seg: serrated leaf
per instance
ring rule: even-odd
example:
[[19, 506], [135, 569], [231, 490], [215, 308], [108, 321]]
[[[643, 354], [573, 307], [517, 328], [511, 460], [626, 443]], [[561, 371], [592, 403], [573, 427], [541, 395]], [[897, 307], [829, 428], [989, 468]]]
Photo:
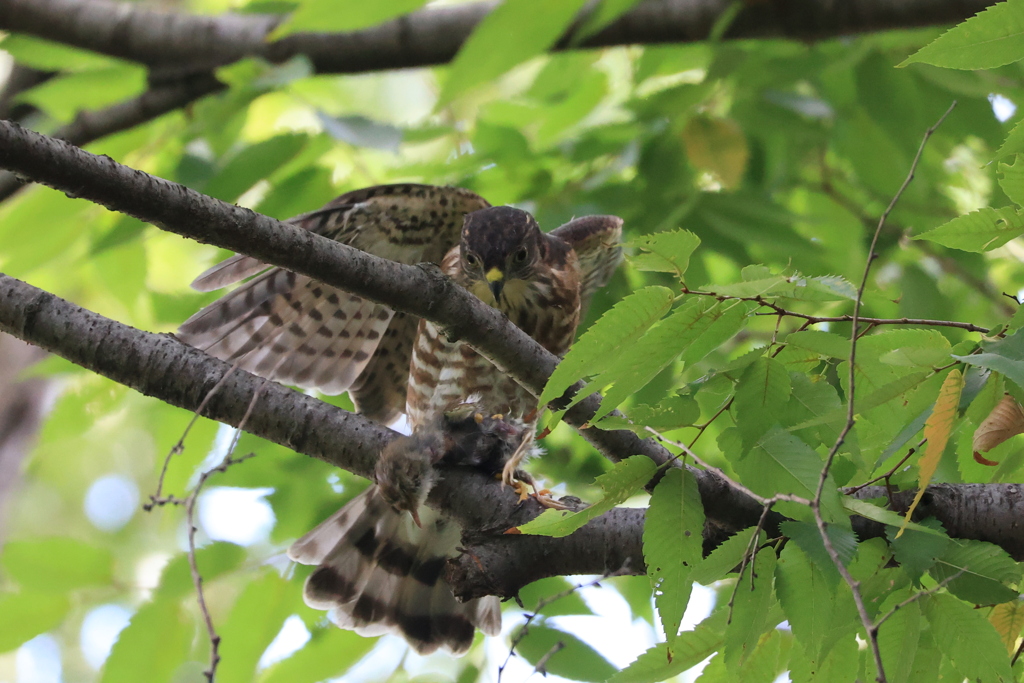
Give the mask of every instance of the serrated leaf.
[[680, 229], [676, 230], [639, 236], [624, 244], [628, 248], [637, 249], [641, 251], [630, 258], [632, 265], [639, 270], [674, 273], [681, 279], [686, 272], [691, 255], [700, 244], [700, 239], [690, 231]]
[[945, 553], [951, 541], [945, 534], [941, 524], [933, 518], [929, 518], [920, 522], [920, 526], [931, 528], [939, 534], [927, 534], [914, 529], [908, 528], [900, 538], [895, 538], [896, 530], [892, 528], [886, 528], [886, 536], [894, 552], [896, 559], [911, 578], [916, 582], [920, 579], [921, 575], [933, 565], [937, 558]]
[[185, 660], [190, 648], [194, 631], [193, 626], [182, 611], [177, 601], [159, 599], [142, 606], [132, 617], [128, 626], [121, 631], [104, 666], [101, 683], [129, 683], [138, 681], [142, 671], [146, 681], [157, 683], [171, 680], [176, 670]]
[[996, 631], [980, 612], [951, 596], [942, 594], [934, 594], [922, 600], [922, 611], [931, 626], [932, 637], [938, 650], [946, 654], [960, 674], [971, 680], [996, 681], [1014, 681], [1010, 667], [1009, 657]]
[[919, 489], [905, 516], [905, 523], [897, 535], [897, 539], [911, 520], [914, 511], [919, 503], [937, 468], [950, 436], [957, 415], [963, 383], [962, 375], [958, 369], [952, 369], [944, 380], [937, 397], [935, 406], [924, 427], [924, 436], [927, 440], [924, 454], [918, 462], [919, 472]]
[[819, 355], [832, 358], [845, 359], [849, 358], [850, 340], [833, 333], [816, 330], [802, 330], [788, 335], [785, 339], [785, 344], [809, 350]]
[[668, 471], [653, 492], [645, 520], [643, 536], [644, 557], [655, 592], [655, 602], [670, 647], [674, 642], [691, 593], [692, 583], [690, 576], [693, 568], [702, 558], [703, 543], [704, 513], [696, 480], [690, 472], [680, 468]]
[[998, 181], [1000, 186], [1009, 199], [1019, 206], [1024, 204], [1024, 157], [1018, 154], [1015, 158], [1013, 164], [998, 163]]
[[789, 276], [771, 275], [734, 284], [709, 286], [707, 289], [723, 296], [736, 297], [781, 297], [811, 301], [834, 301], [856, 299], [856, 289], [846, 279], [836, 276], [807, 277], [796, 273]]
[[62, 622], [70, 607], [68, 597], [64, 595], [23, 591], [18, 593], [0, 593], [0, 653], [12, 650], [38, 635], [54, 629]]
[[33, 590], [49, 592], [66, 592], [80, 587], [111, 584], [113, 572], [113, 557], [108, 550], [67, 537], [51, 537], [37, 540], [10, 541], [5, 545], [0, 563], [9, 575], [23, 587]]
[[[745, 484], [761, 495], [770, 496], [779, 493], [789, 493], [809, 500], [814, 497], [823, 463], [821, 457], [802, 440], [775, 425], [734, 466]], [[830, 474], [824, 488], [821, 503], [823, 514], [828, 521], [835, 522], [848, 519], [842, 507], [839, 495]], [[785, 510], [784, 514], [805, 516], [809, 509], [796, 503], [780, 503], [779, 510]]]
[[656, 407], [643, 404], [630, 407], [630, 418], [606, 416], [597, 426], [603, 429], [629, 429], [645, 436], [650, 436], [646, 426], [662, 432], [692, 425], [700, 416], [700, 406], [692, 396], [685, 396], [674, 395], [662, 400]]
[[602, 498], [591, 506], [579, 512], [572, 512], [561, 510], [547, 509], [539, 516], [519, 528], [521, 533], [559, 537], [569, 535], [592, 519], [606, 512], [616, 505], [622, 503], [645, 486], [653, 476], [658, 467], [650, 458], [640, 455], [634, 455], [616, 464], [614, 468], [598, 477], [594, 482], [603, 492]]
[[724, 641], [723, 630], [725, 628], [728, 610], [719, 608], [691, 631], [681, 633], [676, 639], [670, 652], [668, 643], [662, 643], [652, 647], [642, 654], [626, 668], [618, 672], [609, 679], [607, 683], [658, 683], [677, 675], [696, 665], [721, 648]]
[[1024, 152], [1024, 118], [1013, 126], [1003, 143], [992, 157], [992, 160], [997, 160], [1009, 155]]
[[593, 648], [572, 634], [546, 626], [530, 625], [527, 635], [519, 643], [517, 650], [520, 655], [532, 664], [536, 664], [561, 643], [562, 647], [547, 659], [544, 665], [545, 672], [580, 681], [595, 682], [604, 681], [616, 673], [615, 668]]
[[499, 76], [518, 64], [545, 51], [553, 45], [568, 27], [584, 4], [586, 0], [567, 0], [553, 3], [548, 0], [505, 0], [484, 18], [465, 42], [451, 63], [448, 76], [441, 90], [438, 106], [446, 105], [458, 95]]
[[371, 27], [402, 15], [410, 13], [426, 4], [427, 0], [392, 0], [388, 2], [366, 2], [362, 0], [304, 0], [268, 38], [268, 40], [277, 40], [285, 36], [300, 32], [324, 33], [329, 32], [349, 32]]
[[762, 356], [749, 366], [740, 378], [736, 386], [733, 404], [735, 415], [734, 421], [743, 437], [744, 450], [751, 448], [774, 424], [780, 420], [790, 396], [792, 389], [788, 371], [782, 364], [773, 358]]
[[912, 239], [931, 241], [948, 247], [971, 252], [986, 252], [1001, 246], [1024, 233], [1024, 216], [1020, 215], [1013, 207], [1002, 207], [998, 209], [983, 207], [916, 236]]
[[[695, 567], [690, 578], [695, 582], [706, 586], [724, 577], [737, 568], [750, 544], [754, 527], [749, 527], [734, 534], [716, 548]], [[759, 532], [758, 543], [753, 547], [759, 547], [765, 537], [763, 530]]]
[[1019, 330], [1013, 334], [996, 342], [990, 342], [982, 343], [985, 353], [965, 355], [952, 355], [951, 357], [966, 363], [996, 371], [1012, 381], [1019, 387], [1024, 389], [1024, 330]]
[[990, 613], [988, 619], [999, 635], [1008, 653], [1012, 656], [1017, 648], [1017, 641], [1024, 626], [1024, 602], [1015, 599], [1011, 601], [996, 605]]
[[1019, 596], [1017, 591], [1008, 588], [1006, 584], [1015, 584], [1021, 579], [1021, 569], [1005, 550], [991, 543], [969, 540], [954, 540], [928, 571], [938, 582], [959, 574], [958, 578], [951, 579], [945, 588], [952, 594], [973, 604], [996, 604], [1009, 601]]
[[594, 374], [605, 368], [616, 356], [617, 350], [631, 345], [670, 309], [674, 296], [669, 288], [655, 286], [638, 290], [619, 302], [590, 327], [582, 337], [575, 342], [550, 377], [539, 399], [540, 404], [544, 405], [561, 396], [567, 388], [584, 376]]
[[776, 590], [780, 604], [797, 640], [811, 657], [818, 659], [821, 643], [829, 628], [835, 603], [834, 582], [827, 579], [810, 561], [806, 554], [795, 544], [787, 544], [778, 561], [775, 574]]
[[745, 314], [744, 308], [734, 303], [709, 302], [705, 300], [694, 300], [682, 306], [665, 319], [652, 327], [633, 345], [619, 351], [612, 364], [589, 383], [577, 396], [582, 398], [595, 388], [606, 387], [605, 396], [593, 419], [598, 420], [616, 408], [627, 398], [635, 393], [681, 356], [686, 364], [694, 362], [735, 334], [742, 324]]
[[[855, 407], [857, 413], [865, 413], [902, 396], [907, 392], [921, 384], [932, 376], [931, 372], [924, 371], [909, 374], [887, 383], [864, 397], [856, 400]], [[830, 423], [837, 419], [846, 419], [847, 407], [843, 408], [789, 427], [788, 431], [798, 431], [810, 427]]]
[[901, 67], [917, 62], [921, 62], [947, 68], [970, 70], [995, 68], [1024, 58], [1024, 0], [1008, 0], [997, 3], [954, 27], [903, 61]]
[[760, 550], [742, 576], [738, 578], [739, 584], [736, 589], [731, 622], [726, 626], [724, 649], [727, 667], [734, 667], [742, 664], [754, 650], [762, 634], [775, 624], [768, 623], [774, 594], [773, 588], [776, 564], [775, 548], [770, 547]]

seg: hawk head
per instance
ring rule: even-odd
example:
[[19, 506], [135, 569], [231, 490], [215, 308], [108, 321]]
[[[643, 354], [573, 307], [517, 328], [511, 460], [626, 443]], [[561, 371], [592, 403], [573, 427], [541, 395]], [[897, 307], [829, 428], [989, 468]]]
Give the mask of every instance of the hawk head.
[[529, 284], [535, 277], [542, 262], [544, 246], [543, 236], [534, 218], [527, 212], [509, 206], [498, 206], [475, 211], [466, 216], [460, 242], [460, 264], [464, 286], [484, 302], [503, 310], [515, 308], [525, 295]]

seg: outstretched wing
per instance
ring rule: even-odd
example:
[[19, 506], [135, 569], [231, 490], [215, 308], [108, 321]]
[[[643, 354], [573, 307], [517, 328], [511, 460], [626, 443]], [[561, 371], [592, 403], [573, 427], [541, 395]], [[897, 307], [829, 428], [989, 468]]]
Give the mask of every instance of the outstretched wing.
[[[406, 316], [396, 316], [391, 309], [280, 268], [272, 268], [248, 256], [236, 255], [209, 269], [195, 280], [193, 288], [209, 292], [257, 274], [257, 277], [196, 313], [181, 326], [178, 335], [182, 340], [258, 375], [334, 395], [357, 386], [354, 398], [360, 410], [372, 418], [386, 423], [403, 411], [408, 377], [408, 359], [417, 324]], [[402, 184], [377, 186], [346, 193], [318, 210], [290, 219], [289, 223], [385, 258], [408, 264], [439, 261], [457, 243], [465, 214], [489, 206], [480, 196], [460, 188]]]
[[623, 220], [619, 217], [607, 215], [594, 215], [575, 219], [548, 233], [568, 243], [573, 249], [578, 257], [580, 268], [580, 296], [581, 306], [580, 321], [584, 318], [593, 294], [607, 283], [622, 260], [621, 236]]

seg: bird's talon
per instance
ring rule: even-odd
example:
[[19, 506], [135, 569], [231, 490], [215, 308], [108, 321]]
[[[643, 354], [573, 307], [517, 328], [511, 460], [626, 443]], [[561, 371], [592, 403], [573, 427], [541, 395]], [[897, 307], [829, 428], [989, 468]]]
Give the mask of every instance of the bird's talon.
[[481, 413], [478, 412], [473, 415], [474, 421], [478, 424], [482, 424], [485, 418], [484, 417]]
[[502, 421], [504, 420], [504, 415], [500, 413], [496, 413], [491, 416], [491, 419]]

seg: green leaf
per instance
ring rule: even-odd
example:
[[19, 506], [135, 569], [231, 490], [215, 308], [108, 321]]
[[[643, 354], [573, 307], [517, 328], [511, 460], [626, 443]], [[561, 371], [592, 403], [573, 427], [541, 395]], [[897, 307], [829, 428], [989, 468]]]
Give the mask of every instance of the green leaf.
[[119, 63], [113, 66], [57, 76], [19, 94], [16, 100], [30, 103], [45, 111], [59, 121], [70, 122], [79, 111], [99, 109], [140, 94], [146, 90], [146, 71], [144, 67], [127, 63]]
[[48, 592], [64, 592], [86, 586], [104, 585], [112, 583], [113, 569], [113, 557], [109, 551], [68, 537], [51, 537], [37, 540], [10, 541], [5, 545], [0, 562], [8, 574], [24, 588]]
[[780, 604], [797, 640], [812, 658], [818, 659], [822, 641], [830, 627], [835, 600], [835, 582], [829, 581], [810, 561], [806, 554], [795, 544], [787, 544], [780, 556], [775, 570], [776, 590]]
[[575, 513], [563, 510], [547, 509], [539, 516], [519, 528], [521, 533], [559, 537], [563, 537], [572, 533], [594, 518], [602, 514], [631, 497], [650, 481], [658, 467], [648, 456], [634, 455], [616, 464], [614, 468], [598, 477], [595, 482], [603, 491], [603, 497], [591, 506]]
[[980, 354], [964, 355], [951, 355], [956, 359], [969, 364], [990, 369], [1000, 373], [1024, 389], [1024, 330], [1019, 330], [1012, 335], [996, 342], [981, 344], [986, 352]]
[[338, 677], [345, 673], [350, 666], [354, 664], [374, 646], [376, 639], [361, 636], [352, 631], [336, 628], [332, 623], [323, 628], [314, 630], [308, 643], [287, 658], [272, 665], [257, 680], [261, 683], [313, 683]]
[[968, 70], [996, 68], [1024, 58], [1024, 0], [1008, 0], [997, 3], [954, 27], [932, 42], [919, 50], [901, 63], [901, 67], [917, 62], [921, 62], [948, 68]]
[[1000, 547], [987, 542], [970, 540], [953, 540], [928, 571], [938, 582], [958, 574], [957, 578], [950, 580], [946, 587], [949, 593], [974, 604], [996, 604], [1017, 599], [1018, 592], [1009, 588], [1006, 584], [1015, 584], [1021, 580], [1021, 567]]
[[704, 513], [696, 481], [691, 473], [680, 468], [669, 470], [654, 490], [646, 516], [643, 535], [644, 558], [655, 590], [655, 601], [670, 647], [675, 640], [690, 596], [692, 585], [691, 572], [694, 566], [701, 561], [703, 546]]
[[565, 0], [559, 3], [546, 0], [506, 0], [484, 18], [465, 42], [453, 61], [439, 97], [438, 106], [446, 105], [459, 95], [472, 88], [494, 79], [518, 64], [545, 51], [552, 46], [570, 24], [584, 4], [586, 0]]
[[951, 540], [945, 535], [941, 524], [933, 518], [922, 520], [919, 526], [933, 529], [937, 534], [927, 534], [910, 527], [900, 537], [896, 539], [896, 530], [892, 528], [886, 530], [886, 535], [894, 552], [896, 559], [908, 574], [915, 582], [919, 580], [922, 574], [932, 566], [938, 557], [944, 554]]
[[[877, 635], [878, 644], [880, 649], [887, 679], [891, 681], [904, 681], [908, 680], [912, 670], [920, 639], [920, 633], [923, 621], [920, 607], [916, 601], [899, 608], [881, 626]], [[886, 613], [909, 596], [904, 594], [894, 593], [882, 603], [881, 612]]]
[[45, 593], [35, 593], [24, 591], [17, 593], [0, 593], [0, 653], [12, 650], [27, 641], [58, 626], [63, 620], [70, 607], [68, 596]]
[[951, 596], [943, 594], [935, 594], [921, 600], [922, 610], [931, 627], [932, 637], [938, 650], [946, 655], [960, 674], [971, 680], [994, 681], [1013, 681], [1008, 654], [1001, 642], [998, 634], [982, 613]]
[[761, 550], [737, 581], [731, 622], [726, 627], [724, 649], [727, 666], [734, 667], [743, 663], [754, 650], [762, 634], [776, 624], [769, 623], [774, 599], [773, 587], [776, 563], [775, 549], [771, 547]]
[[546, 672], [574, 680], [600, 682], [604, 681], [616, 673], [614, 667], [594, 649], [572, 634], [546, 626], [531, 625], [526, 636], [521, 641], [516, 651], [534, 666], [561, 643], [562, 647], [547, 659], [544, 668]]
[[567, 388], [584, 376], [594, 374], [605, 368], [616, 357], [618, 350], [632, 345], [644, 332], [670, 309], [674, 295], [670, 289], [663, 287], [648, 287], [637, 291], [620, 301], [589, 328], [581, 338], [577, 340], [552, 374], [539, 399], [540, 404], [544, 405], [561, 396]]
[[1015, 154], [1024, 152], [1024, 118], [1015, 124], [1006, 138], [1003, 143], [992, 157], [992, 160], [1000, 159], [1011, 154]]
[[[526, 609], [537, 609], [541, 602], [544, 601], [543, 616], [548, 617], [572, 614], [593, 614], [591, 610], [577, 591], [568, 592], [575, 584], [560, 576], [555, 576], [532, 582], [520, 590], [519, 597]], [[557, 599], [547, 602], [555, 595], [561, 595]]]
[[1020, 215], [1013, 207], [1004, 207], [997, 209], [985, 207], [954, 219], [940, 226], [914, 237], [915, 240], [928, 240], [948, 247], [970, 252], [986, 252], [1001, 246], [1024, 233], [1024, 216]]
[[[749, 527], [735, 533], [717, 547], [694, 568], [691, 574], [691, 581], [707, 586], [737, 569], [750, 543], [754, 527]], [[764, 531], [760, 531], [756, 548], [765, 540]]]
[[[247, 556], [244, 548], [233, 543], [215, 542], [196, 551], [196, 562], [204, 582], [208, 582], [238, 567]], [[157, 592], [162, 597], [179, 598], [189, 594], [195, 589], [187, 554], [179, 554], [168, 562], [162, 573]]]
[[673, 395], [663, 399], [656, 407], [640, 404], [631, 407], [629, 419], [610, 415], [603, 418], [597, 426], [603, 429], [629, 429], [645, 437], [650, 435], [646, 428], [648, 426], [658, 431], [663, 432], [691, 425], [700, 418], [700, 406], [692, 396]]
[[735, 412], [735, 422], [743, 438], [744, 450], [751, 448], [775, 423], [779, 422], [788, 402], [792, 388], [788, 372], [783, 364], [772, 358], [763, 356], [749, 366], [740, 378], [736, 386], [733, 408]]
[[[842, 502], [844, 507], [850, 512], [874, 521], [899, 528], [904, 526], [905, 521], [902, 516], [892, 511], [864, 500], [848, 497], [843, 497]], [[914, 530], [941, 538], [946, 538], [943, 532], [921, 524], [911, 522], [906, 524], [906, 528]]]
[[1019, 206], [1024, 205], [1024, 157], [1018, 154], [1015, 158], [1013, 165], [1002, 163], [998, 164], [999, 185], [1010, 200]]
[[7, 52], [21, 65], [44, 71], [73, 72], [113, 67], [125, 63], [120, 60], [91, 51], [71, 47], [67, 45], [21, 34], [6, 34], [0, 45]]
[[387, 2], [367, 2], [359, 0], [304, 0], [281, 26], [277, 28], [267, 39], [273, 41], [294, 33], [304, 32], [324, 33], [329, 32], [350, 32], [374, 26], [394, 18], [414, 11], [426, 4], [427, 0], [391, 0]]
[[227, 201], [234, 201], [259, 181], [269, 175], [297, 154], [306, 144], [308, 137], [303, 134], [286, 134], [273, 137], [245, 148], [233, 157], [224, 167], [202, 190], [206, 194]]
[[132, 617], [128, 626], [121, 631], [105, 664], [100, 683], [127, 683], [139, 681], [141, 671], [146, 681], [157, 683], [172, 680], [173, 675], [188, 655], [194, 633], [194, 627], [175, 600], [158, 599], [142, 606]]
[[[779, 493], [789, 493], [809, 500], [814, 497], [823, 463], [822, 458], [802, 440], [775, 425], [734, 466], [744, 482], [760, 495], [769, 496]], [[847, 519], [831, 474], [825, 484], [821, 503], [824, 516], [832, 523]], [[785, 510], [784, 514], [805, 516], [809, 508], [793, 503], [780, 503], [779, 510]]]
[[[782, 523], [781, 530], [787, 536], [800, 548], [821, 572], [824, 577], [834, 582], [839, 582], [840, 576], [822, 541], [821, 536], [816, 524], [809, 522], [787, 521]], [[833, 546], [844, 565], [849, 565], [857, 552], [857, 538], [850, 530], [834, 525], [828, 525], [827, 531]]]
[[596, 9], [591, 12], [582, 26], [574, 36], [574, 42], [596, 33], [640, 2], [640, 0], [601, 0]]
[[661, 643], [650, 648], [627, 667], [610, 678], [607, 683], [657, 683], [671, 678], [696, 665], [721, 648], [724, 641], [723, 632], [729, 611], [723, 608], [716, 610], [693, 630], [681, 633], [669, 649], [668, 643]]
[[259, 658], [279, 632], [286, 618], [298, 609], [299, 586], [283, 579], [272, 571], [265, 571], [262, 576], [250, 581], [236, 601], [226, 622], [217, 628], [222, 638], [220, 646], [221, 662], [217, 672], [218, 683], [247, 683], [253, 680]]
[[607, 387], [601, 406], [594, 419], [599, 419], [619, 406], [621, 402], [641, 389], [681, 355], [685, 363], [690, 364], [730, 338], [742, 325], [745, 315], [744, 307], [733, 303], [721, 303], [704, 300], [694, 300], [682, 306], [665, 319], [652, 327], [635, 344], [620, 350], [609, 367], [592, 380], [576, 397], [582, 399], [594, 388]]
[[641, 251], [630, 258], [632, 265], [639, 270], [674, 273], [681, 279], [686, 271], [692, 254], [700, 244], [700, 239], [690, 231], [680, 229], [671, 231], [639, 236], [626, 243], [625, 247]]
[[[923, 371], [906, 375], [887, 383], [864, 397], [858, 397], [855, 404], [856, 413], [861, 414], [874, 409], [902, 396], [912, 389], [923, 383], [932, 376], [931, 372]], [[845, 419], [848, 409], [845, 407], [789, 427], [788, 431], [796, 431], [823, 424], [827, 424], [837, 419]]]
[[837, 276], [824, 276], [808, 278], [797, 273], [789, 276], [779, 275], [768, 275], [734, 284], [709, 286], [708, 290], [724, 296], [737, 297], [782, 297], [812, 301], [826, 301], [853, 300], [856, 296], [856, 289], [844, 278]]

